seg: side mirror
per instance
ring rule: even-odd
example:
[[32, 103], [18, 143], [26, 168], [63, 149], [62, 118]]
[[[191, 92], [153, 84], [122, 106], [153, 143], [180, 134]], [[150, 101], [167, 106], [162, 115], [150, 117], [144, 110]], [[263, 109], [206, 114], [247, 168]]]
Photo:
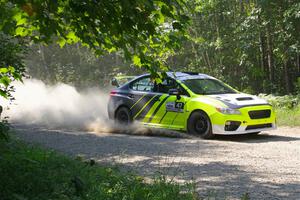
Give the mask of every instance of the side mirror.
[[180, 100], [181, 99], [180, 92], [178, 89], [170, 89], [168, 92], [169, 95], [176, 95], [177, 96], [177, 100]]
[[119, 87], [119, 84], [116, 78], [112, 78], [111, 83], [112, 87], [113, 86]]

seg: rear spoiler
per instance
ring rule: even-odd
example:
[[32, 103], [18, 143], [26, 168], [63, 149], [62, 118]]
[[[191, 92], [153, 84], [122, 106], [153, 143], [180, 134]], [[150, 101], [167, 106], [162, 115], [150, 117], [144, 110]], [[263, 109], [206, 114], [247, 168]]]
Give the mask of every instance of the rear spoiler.
[[114, 76], [111, 80], [111, 84], [112, 86], [121, 87], [119, 86], [123, 85], [129, 81], [137, 77], [135, 76], [116, 76], [115, 78]]
[[111, 85], [114, 86], [119, 87], [120, 86], [116, 78], [112, 78], [111, 81]]

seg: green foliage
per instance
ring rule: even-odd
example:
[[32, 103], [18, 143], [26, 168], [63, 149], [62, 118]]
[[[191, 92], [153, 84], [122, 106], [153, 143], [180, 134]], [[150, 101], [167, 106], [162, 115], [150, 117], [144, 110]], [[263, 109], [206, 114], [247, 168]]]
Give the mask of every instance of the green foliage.
[[7, 98], [11, 97], [11, 92], [13, 91], [13, 87], [11, 86], [10, 85], [12, 81], [16, 80], [20, 81], [24, 75], [25, 68], [23, 63], [22, 61], [24, 52], [26, 50], [23, 42], [20, 40], [15, 39], [10, 36], [7, 35], [0, 31], [0, 96]]
[[275, 110], [277, 122], [279, 126], [300, 126], [300, 96], [287, 95], [283, 96], [278, 96], [261, 94], [259, 96], [267, 100], [268, 100], [269, 103], [273, 105]]
[[0, 121], [0, 142], [4, 141], [8, 141], [9, 139], [9, 132], [10, 128], [8, 123], [7, 120], [4, 120]]
[[[182, 0], [160, 1], [139, 0], [127, 1], [86, 1], [82, 0], [56, 1], [16, 1], [1, 0], [0, 5], [0, 31], [14, 38], [22, 38], [42, 44], [54, 41], [67, 49], [74, 43], [78, 44], [79, 53], [74, 53], [75, 48], [65, 55], [75, 60], [75, 54], [81, 59], [77, 67], [75, 62], [49, 62], [41, 56], [41, 62], [36, 67], [32, 61], [29, 66], [38, 76], [51, 82], [60, 81], [74, 83], [74, 80], [87, 80], [77, 85], [84, 85], [95, 84], [96, 79], [102, 79], [104, 73], [118, 74], [118, 70], [141, 72], [146, 69], [158, 77], [158, 71], [174, 70], [187, 71], [197, 71], [215, 76], [241, 90], [247, 90], [257, 93], [289, 94], [298, 92], [297, 78], [300, 74], [300, 14], [300, 3], [296, 0], [287, 1], [281, 0], [254, 1], [218, 0], [196, 0], [188, 1]], [[107, 66], [106, 69], [113, 68], [105, 71], [103, 66], [95, 67], [100, 62], [84, 60], [86, 55], [83, 47], [88, 47], [107, 61], [117, 54], [127, 58], [127, 62]], [[1, 80], [2, 85], [7, 85], [10, 81], [6, 78]], [[54, 60], [60, 57], [56, 52], [52, 52]], [[134, 71], [128, 61], [132, 62], [136, 68]], [[81, 72], [83, 78], [78, 78]], [[94, 70], [96, 75], [91, 75]]]
[[52, 151], [47, 151], [36, 147], [23, 144], [14, 140], [9, 143], [0, 143], [0, 175], [1, 179], [0, 186], [0, 199], [6, 200], [15, 199], [29, 199], [33, 200], [54, 199], [104, 199], [108, 200], [127, 199], [172, 199], [176, 200], [191, 199], [196, 199], [196, 195], [191, 184], [181, 186], [175, 183], [170, 182], [161, 177], [155, 178], [152, 183], [146, 183], [142, 177], [131, 174], [120, 173], [117, 169], [97, 166], [94, 161], [85, 162], [78, 160], [74, 160], [58, 154]]
[[[300, 43], [299, 29], [300, 25], [299, 15], [300, 5], [297, 0], [286, 1], [282, 0], [256, 1], [216, 0], [197, 0], [187, 1], [183, 0], [159, 1], [139, 0], [127, 1], [86, 1], [82, 0], [58, 1], [14, 1], [2, 0], [0, 4], [1, 13], [0, 18], [0, 30], [13, 37], [25, 37], [30, 41], [49, 44], [54, 39], [61, 47], [80, 42], [80, 49], [84, 46], [90, 47], [98, 55], [115, 52], [120, 53], [134, 64], [138, 71], [146, 69], [157, 76], [157, 71], [167, 71], [171, 65], [171, 70], [190, 71], [198, 71], [216, 76], [241, 90], [246, 89], [258, 93], [290, 94], [298, 92], [297, 79], [300, 73]], [[95, 80], [89, 72], [99, 69], [91, 67], [91, 63], [78, 67], [69, 63], [55, 63], [58, 65], [40, 66], [41, 70], [48, 74], [51, 83], [65, 78], [64, 82], [74, 82], [80, 72], [89, 79]], [[128, 62], [124, 65], [111, 65], [117, 69], [106, 73], [116, 72], [121, 68], [132, 71]], [[2, 83], [7, 84], [8, 80], [3, 78]], [[190, 27], [188, 15], [192, 19]], [[190, 40], [181, 45], [186, 38]], [[88, 65], [88, 71], [83, 67]], [[81, 83], [78, 85], [87, 85], [87, 83]], [[55, 77], [57, 73], [62, 75]], [[96, 76], [98, 80], [101, 76]], [[64, 77], [66, 73], [70, 74]]]
[[0, 6], [1, 10], [10, 15], [0, 15], [1, 24], [0, 29], [8, 34], [21, 37], [27, 37], [32, 41], [50, 43], [55, 36], [57, 42], [61, 47], [67, 44], [73, 44], [78, 42], [94, 50], [97, 55], [101, 55], [107, 52], [123, 51], [125, 58], [130, 59], [139, 57], [141, 63], [138, 67], [146, 68], [155, 75], [158, 70], [166, 70], [165, 60], [168, 54], [180, 46], [180, 41], [186, 37], [185, 30], [190, 18], [184, 14], [186, 8], [184, 0], [159, 1], [141, 0], [127, 1], [86, 1], [82, 0], [58, 1], [42, 1], [40, 0], [28, 2], [20, 1], [12, 1], [2, 0]]
[[300, 14], [299, 16], [300, 6], [299, 1], [295, 0], [288, 1], [282, 0], [254, 1], [218, 0], [194, 0], [189, 2], [193, 12], [192, 19], [192, 24], [189, 30], [191, 37], [191, 41], [187, 42], [181, 52], [169, 59], [170, 65], [181, 71], [183, 65], [185, 70], [202, 72], [210, 74], [223, 80], [235, 87], [242, 90], [248, 87], [256, 93], [262, 93], [287, 94], [296, 92], [295, 83], [298, 76], [300, 76], [300, 65], [299, 61], [300, 43]]
[[288, 126], [293, 127], [295, 126], [300, 127], [300, 106], [298, 105], [292, 109], [284, 108], [283, 107], [275, 108], [275, 110], [277, 118], [277, 122], [279, 126]]
[[277, 108], [282, 108], [291, 109], [296, 107], [300, 105], [300, 96], [289, 95], [281, 96], [268, 95], [264, 94], [259, 94], [260, 97], [265, 99], [273, 106]]
[[299, 96], [300, 94], [300, 77], [298, 77], [296, 83], [295, 82], [296, 88], [296, 92]]

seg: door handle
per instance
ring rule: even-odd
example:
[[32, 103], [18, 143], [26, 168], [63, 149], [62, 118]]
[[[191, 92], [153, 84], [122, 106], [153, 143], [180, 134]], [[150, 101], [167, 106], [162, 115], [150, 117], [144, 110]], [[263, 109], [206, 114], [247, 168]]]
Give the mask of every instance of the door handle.
[[132, 99], [134, 98], [134, 95], [132, 94], [128, 94], [127, 96]]

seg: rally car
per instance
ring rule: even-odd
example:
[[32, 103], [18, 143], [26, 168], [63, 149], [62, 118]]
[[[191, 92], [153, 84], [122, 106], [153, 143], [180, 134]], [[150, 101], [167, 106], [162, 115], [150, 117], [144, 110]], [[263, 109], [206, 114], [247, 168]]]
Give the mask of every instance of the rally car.
[[149, 74], [139, 76], [118, 88], [111, 91], [108, 106], [108, 112], [109, 118], [115, 120], [119, 123], [128, 124], [134, 121], [138, 121], [144, 125], [152, 127], [185, 131], [190, 134], [197, 135], [203, 138], [211, 138], [216, 134], [223, 134], [228, 135], [253, 133], [257, 134], [261, 131], [275, 129], [276, 125], [275, 113], [271, 105], [265, 100], [255, 96], [239, 92], [226, 84], [215, 78], [205, 74], [195, 73], [171, 72], [167, 72], [167, 77], [163, 79], [161, 83], [156, 83]]

